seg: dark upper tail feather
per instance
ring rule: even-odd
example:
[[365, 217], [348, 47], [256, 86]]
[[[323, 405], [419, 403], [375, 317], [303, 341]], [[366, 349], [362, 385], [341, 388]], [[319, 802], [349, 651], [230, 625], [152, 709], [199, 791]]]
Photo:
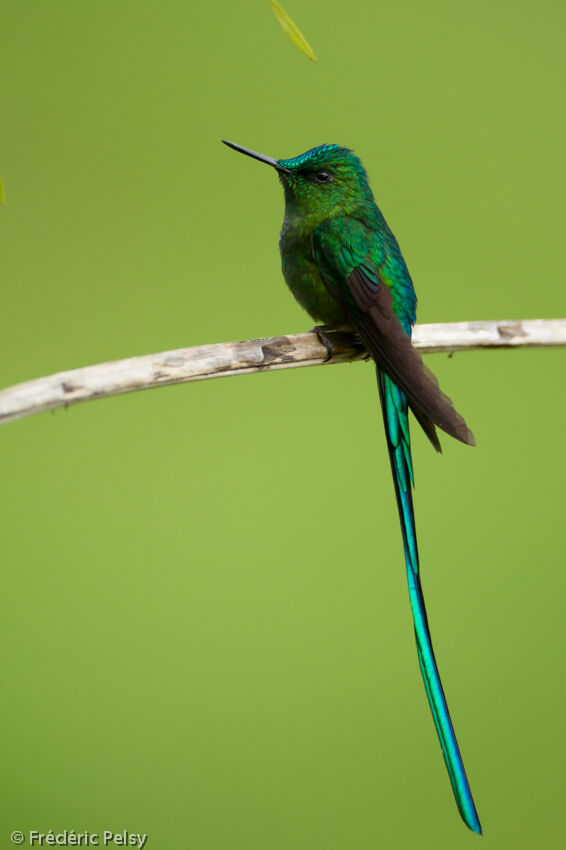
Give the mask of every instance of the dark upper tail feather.
[[369, 288], [361, 285], [367, 280], [358, 266], [346, 280], [352, 300], [343, 304], [354, 326], [377, 363], [407, 396], [409, 404], [435, 448], [439, 449], [438, 438], [433, 433], [433, 426], [437, 426], [451, 436], [469, 445], [475, 445], [475, 437], [455, 408], [450, 398], [443, 393], [434, 374], [425, 366], [420, 355], [413, 346], [410, 337], [395, 312], [390, 288], [382, 282]]
[[[355, 327], [378, 364], [390, 377], [406, 395], [413, 412], [419, 411], [423, 416], [418, 419], [432, 443], [436, 446], [429, 429], [423, 423], [423, 419], [445, 431], [449, 435], [469, 445], [475, 445], [475, 438], [462, 416], [456, 411], [450, 398], [440, 390], [437, 378], [425, 365], [418, 351], [413, 347], [411, 339], [402, 326], [391, 305], [391, 311], [387, 313], [375, 306], [366, 313], [356, 315]], [[385, 298], [391, 300], [391, 295], [387, 287], [382, 286], [379, 291], [385, 293]]]
[[442, 449], [435, 426], [417, 407], [411, 407], [412, 412], [431, 443], [437, 452], [442, 453]]

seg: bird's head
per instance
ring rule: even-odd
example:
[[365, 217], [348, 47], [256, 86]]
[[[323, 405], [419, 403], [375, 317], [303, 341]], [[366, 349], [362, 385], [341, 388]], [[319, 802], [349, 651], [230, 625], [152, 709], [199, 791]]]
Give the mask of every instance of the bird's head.
[[352, 214], [367, 204], [373, 204], [373, 198], [365, 171], [360, 160], [350, 149], [333, 144], [323, 144], [291, 159], [272, 159], [231, 142], [222, 140], [230, 147], [246, 155], [268, 164], [275, 168], [284, 187], [287, 212], [295, 215], [323, 220], [337, 215]]

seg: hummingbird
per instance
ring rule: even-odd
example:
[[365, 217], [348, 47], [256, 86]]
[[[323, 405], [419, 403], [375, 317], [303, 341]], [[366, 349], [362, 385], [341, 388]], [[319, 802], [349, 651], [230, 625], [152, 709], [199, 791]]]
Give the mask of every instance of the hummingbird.
[[474, 436], [410, 341], [418, 303], [411, 278], [396, 239], [376, 203], [364, 167], [351, 148], [326, 143], [290, 159], [275, 159], [222, 139], [230, 148], [274, 167], [283, 186], [285, 211], [279, 242], [284, 280], [298, 302], [318, 324], [315, 328], [331, 357], [331, 343], [326, 333], [330, 329], [353, 328], [376, 365], [377, 381], [401, 527], [404, 553], [419, 665], [459, 813], [468, 827], [479, 835], [482, 831], [449, 712], [433, 650], [421, 583], [412, 492], [414, 481], [408, 416], [409, 408], [435, 449], [442, 451], [436, 428], [469, 445], [475, 445]]

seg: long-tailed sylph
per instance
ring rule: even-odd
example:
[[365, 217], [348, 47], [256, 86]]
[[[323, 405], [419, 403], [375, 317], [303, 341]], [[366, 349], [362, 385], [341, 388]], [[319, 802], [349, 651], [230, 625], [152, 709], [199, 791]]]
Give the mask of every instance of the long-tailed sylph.
[[283, 276], [297, 301], [317, 321], [327, 328], [353, 327], [376, 364], [378, 385], [400, 519], [419, 663], [438, 736], [460, 814], [470, 829], [481, 835], [481, 828], [455, 735], [434, 656], [421, 585], [412, 496], [413, 475], [408, 418], [409, 407], [436, 450], [441, 451], [436, 426], [465, 444], [474, 445], [474, 436], [411, 344], [411, 331], [416, 319], [416, 298], [412, 281], [396, 240], [374, 200], [365, 171], [358, 157], [349, 149], [334, 144], [322, 145], [292, 159], [271, 159], [228, 141], [227, 146], [275, 167], [285, 194], [285, 213], [280, 239]]

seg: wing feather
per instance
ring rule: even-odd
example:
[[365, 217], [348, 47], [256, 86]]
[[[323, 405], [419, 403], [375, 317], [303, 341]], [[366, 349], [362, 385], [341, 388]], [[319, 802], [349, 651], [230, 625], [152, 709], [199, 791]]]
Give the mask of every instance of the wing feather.
[[353, 324], [376, 361], [406, 395], [410, 405], [433, 444], [438, 443], [433, 437], [432, 426], [437, 426], [453, 437], [469, 445], [475, 445], [475, 438], [461, 415], [456, 411], [450, 398], [442, 392], [435, 376], [426, 366], [395, 313], [390, 289], [382, 281], [375, 289], [373, 282], [364, 286], [365, 273], [363, 268], [358, 267], [345, 279], [357, 310], [348, 311]]

